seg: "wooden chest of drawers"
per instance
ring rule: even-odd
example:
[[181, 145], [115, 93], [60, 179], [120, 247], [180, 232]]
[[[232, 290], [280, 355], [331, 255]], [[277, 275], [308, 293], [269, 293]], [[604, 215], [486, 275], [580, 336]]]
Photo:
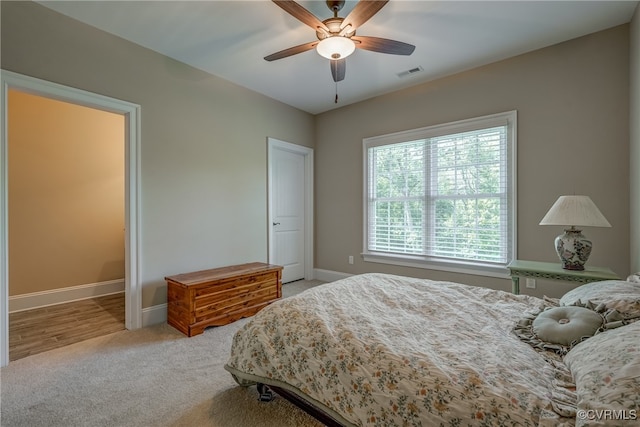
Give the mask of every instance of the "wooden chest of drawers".
[[167, 318], [169, 324], [190, 337], [202, 333], [206, 327], [225, 325], [244, 317], [251, 316], [270, 303], [282, 297], [281, 285], [282, 267], [258, 262], [187, 273], [165, 277], [168, 288], [167, 292], [168, 306]]

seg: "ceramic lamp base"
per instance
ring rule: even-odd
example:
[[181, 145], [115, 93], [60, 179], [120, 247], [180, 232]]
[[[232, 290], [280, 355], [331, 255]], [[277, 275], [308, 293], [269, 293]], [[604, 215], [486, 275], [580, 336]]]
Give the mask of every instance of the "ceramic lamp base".
[[566, 229], [564, 233], [555, 239], [555, 244], [557, 253], [562, 263], [562, 268], [569, 270], [584, 270], [584, 266], [590, 255], [592, 248], [592, 242], [584, 237], [581, 232], [582, 231], [573, 227], [569, 229]]

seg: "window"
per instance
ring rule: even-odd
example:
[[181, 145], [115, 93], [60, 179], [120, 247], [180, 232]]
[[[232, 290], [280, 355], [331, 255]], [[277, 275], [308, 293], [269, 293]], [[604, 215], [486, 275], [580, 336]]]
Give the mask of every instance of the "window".
[[490, 275], [507, 273], [505, 267], [515, 257], [515, 181], [516, 111], [364, 139], [365, 201], [364, 259], [370, 261]]

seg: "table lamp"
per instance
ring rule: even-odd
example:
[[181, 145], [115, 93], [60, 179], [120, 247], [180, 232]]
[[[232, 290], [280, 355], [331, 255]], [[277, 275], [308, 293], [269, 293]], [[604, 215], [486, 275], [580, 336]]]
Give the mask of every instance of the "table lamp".
[[586, 226], [593, 227], [611, 227], [611, 225], [589, 197], [581, 195], [574, 195], [570, 196], [560, 196], [541, 221], [539, 225], [561, 225], [569, 228], [565, 229], [563, 234], [559, 235], [555, 240], [556, 251], [562, 263], [562, 268], [569, 270], [584, 270], [584, 266], [592, 250], [592, 242], [585, 238], [578, 227]]

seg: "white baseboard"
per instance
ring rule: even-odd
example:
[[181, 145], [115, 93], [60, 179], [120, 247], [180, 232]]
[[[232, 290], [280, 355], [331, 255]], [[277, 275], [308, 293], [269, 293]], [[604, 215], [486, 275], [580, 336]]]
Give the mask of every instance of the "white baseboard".
[[331, 282], [342, 279], [352, 276], [352, 274], [344, 273], [335, 271], [319, 269], [314, 269], [315, 273], [315, 278], [322, 281]]
[[145, 327], [156, 324], [164, 323], [167, 322], [167, 303], [163, 304], [160, 304], [145, 308], [142, 309], [142, 326]]
[[11, 313], [63, 303], [113, 294], [125, 291], [125, 283], [124, 279], [113, 280], [70, 287], [52, 290], [19, 295], [9, 297], [9, 312]]

